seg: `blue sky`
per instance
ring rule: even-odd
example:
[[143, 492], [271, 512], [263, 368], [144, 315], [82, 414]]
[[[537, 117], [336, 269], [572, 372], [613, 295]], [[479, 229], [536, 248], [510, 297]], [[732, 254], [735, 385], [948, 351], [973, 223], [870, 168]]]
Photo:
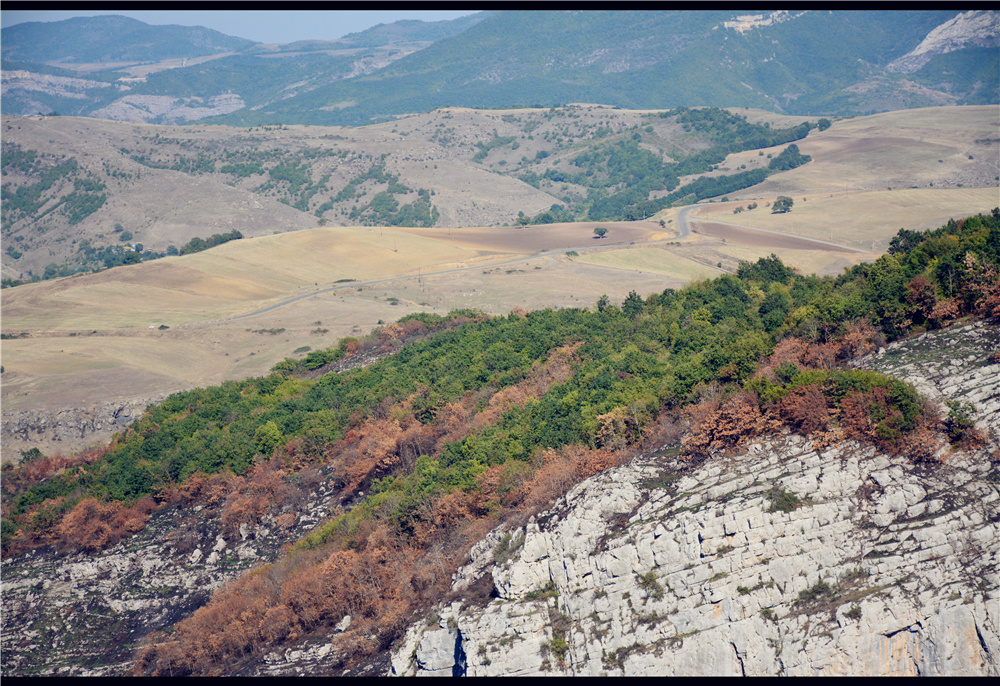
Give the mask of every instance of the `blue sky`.
[[53, 22], [80, 16], [94, 16], [111, 14], [127, 16], [152, 25], [171, 24], [208, 27], [229, 35], [266, 43], [284, 43], [308, 39], [337, 39], [348, 33], [360, 31], [380, 23], [389, 23], [403, 19], [416, 19], [429, 22], [454, 19], [475, 12], [471, 10], [408, 11], [394, 10], [298, 10], [294, 11], [236, 10], [182, 11], [158, 10], [136, 11], [91, 11], [10, 10], [0, 12], [0, 24], [3, 28], [25, 22]]

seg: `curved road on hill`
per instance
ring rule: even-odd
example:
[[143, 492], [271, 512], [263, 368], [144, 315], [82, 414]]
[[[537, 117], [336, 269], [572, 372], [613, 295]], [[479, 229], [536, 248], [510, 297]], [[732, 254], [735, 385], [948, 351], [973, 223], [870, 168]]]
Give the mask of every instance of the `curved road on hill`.
[[[460, 267], [415, 275], [397, 276], [365, 281], [352, 281], [320, 289], [294, 297], [256, 311], [230, 318], [196, 323], [201, 324], [240, 320], [254, 317], [271, 312], [299, 301], [323, 294], [345, 289], [385, 284], [412, 279], [453, 274], [476, 269], [503, 267], [530, 259], [560, 255], [575, 250], [596, 250], [626, 247], [632, 243], [614, 243], [598, 246], [589, 245], [576, 248], [563, 248], [551, 250], [489, 264], [479, 264], [468, 267]], [[833, 247], [849, 252], [867, 252], [860, 249], [820, 240], [726, 222], [714, 220], [689, 220], [693, 221], [703, 221], [732, 226], [747, 230], [792, 238], [821, 245], [826, 249]], [[677, 219], [678, 237], [649, 242], [642, 245], [670, 242], [689, 237], [691, 232], [688, 215], [692, 210], [700, 209], [701, 205], [686, 206], [678, 212]]]

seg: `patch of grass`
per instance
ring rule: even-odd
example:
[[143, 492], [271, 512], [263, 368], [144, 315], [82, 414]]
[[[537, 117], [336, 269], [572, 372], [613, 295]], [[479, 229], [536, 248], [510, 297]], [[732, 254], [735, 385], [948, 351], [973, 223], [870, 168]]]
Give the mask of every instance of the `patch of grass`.
[[768, 512], [772, 513], [777, 512], [789, 512], [810, 501], [808, 497], [804, 499], [789, 491], [785, 491], [779, 486], [775, 486], [764, 495], [772, 502]]
[[810, 588], [800, 592], [798, 598], [794, 604], [799, 605], [815, 602], [825, 597], [835, 597], [836, 594], [834, 589], [822, 579]]
[[512, 557], [521, 547], [524, 542], [524, 534], [520, 532], [514, 537], [509, 533], [505, 534], [501, 539], [494, 552], [494, 557], [496, 564], [502, 564]]
[[647, 595], [657, 600], [663, 599], [664, 589], [657, 579], [655, 572], [651, 570], [645, 574], [636, 574], [638, 585], [645, 591]]
[[525, 599], [533, 601], [538, 600], [558, 597], [559, 595], [558, 591], [555, 586], [554, 582], [550, 580], [543, 588], [531, 591], [525, 594]]

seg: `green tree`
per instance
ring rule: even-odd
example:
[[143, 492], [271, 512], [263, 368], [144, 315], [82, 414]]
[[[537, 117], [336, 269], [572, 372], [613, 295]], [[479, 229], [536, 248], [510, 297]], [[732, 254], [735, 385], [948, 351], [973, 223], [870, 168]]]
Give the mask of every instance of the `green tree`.
[[280, 430], [272, 419], [258, 427], [255, 433], [254, 440], [255, 448], [258, 453], [265, 455], [271, 455], [282, 439], [282, 435]]
[[786, 196], [779, 196], [772, 205], [772, 213], [786, 213], [792, 210], [793, 204], [793, 198]]
[[628, 295], [622, 306], [622, 310], [626, 317], [633, 319], [643, 310], [643, 300], [633, 289]]
[[607, 229], [602, 227], [598, 227], [594, 229], [594, 233], [597, 238], [604, 238], [607, 233]]

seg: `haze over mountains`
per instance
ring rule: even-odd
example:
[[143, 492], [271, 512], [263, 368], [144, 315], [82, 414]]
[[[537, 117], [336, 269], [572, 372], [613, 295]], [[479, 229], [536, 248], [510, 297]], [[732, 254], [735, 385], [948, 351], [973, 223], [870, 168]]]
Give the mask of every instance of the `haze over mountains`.
[[356, 125], [441, 106], [497, 107], [592, 102], [637, 109], [703, 105], [752, 107], [799, 115], [848, 115], [935, 105], [990, 104], [998, 102], [998, 13], [992, 10], [904, 12], [781, 12], [741, 15], [730, 12], [485, 12], [446, 22], [399, 21], [330, 41], [306, 40], [284, 45], [262, 45], [199, 27], [151, 26], [127, 18], [110, 16], [45, 23], [28, 23], [2, 29], [4, 111], [8, 114], [62, 114], [159, 123], [202, 121], [245, 126], [267, 124]]

